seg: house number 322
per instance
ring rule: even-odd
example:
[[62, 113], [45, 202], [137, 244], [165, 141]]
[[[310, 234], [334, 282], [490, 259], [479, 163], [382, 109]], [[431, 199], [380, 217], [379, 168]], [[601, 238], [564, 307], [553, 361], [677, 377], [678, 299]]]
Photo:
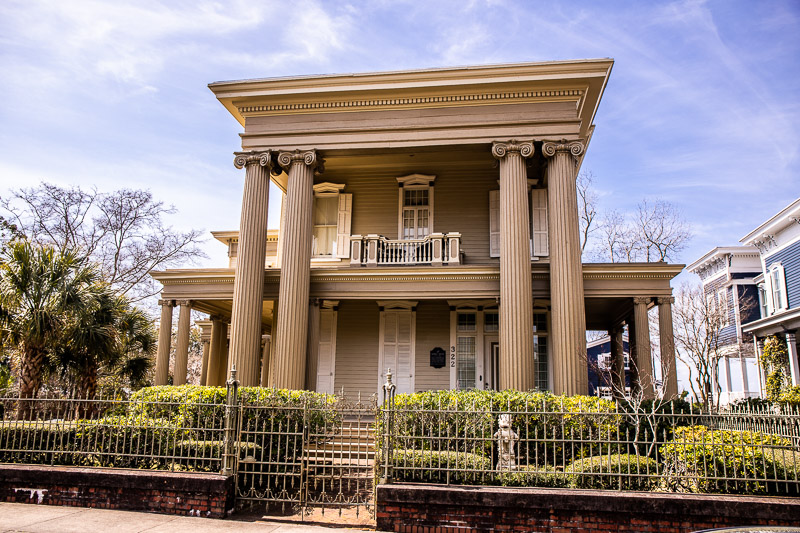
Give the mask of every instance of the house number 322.
[[455, 346], [451, 346], [450, 349], [450, 367], [455, 368], [456, 364], [456, 350]]

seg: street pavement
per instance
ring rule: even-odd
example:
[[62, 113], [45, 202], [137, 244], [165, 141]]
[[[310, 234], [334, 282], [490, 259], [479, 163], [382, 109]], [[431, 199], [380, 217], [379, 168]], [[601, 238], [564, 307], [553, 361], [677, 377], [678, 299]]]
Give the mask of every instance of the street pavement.
[[98, 533], [109, 532], [132, 533], [202, 533], [211, 532], [218, 533], [231, 532], [244, 533], [329, 532], [370, 531], [354, 525], [338, 524], [331, 517], [329, 525], [321, 525], [308, 522], [298, 522], [296, 518], [280, 519], [250, 515], [233, 516], [225, 520], [148, 513], [87, 508], [8, 503], [0, 503], [0, 532], [5, 533]]

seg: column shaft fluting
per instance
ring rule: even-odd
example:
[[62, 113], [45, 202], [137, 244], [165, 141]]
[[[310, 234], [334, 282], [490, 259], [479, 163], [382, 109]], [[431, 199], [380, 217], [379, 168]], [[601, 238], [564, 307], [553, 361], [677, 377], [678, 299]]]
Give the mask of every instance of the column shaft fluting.
[[623, 331], [622, 327], [618, 327], [609, 331], [610, 343], [610, 353], [611, 357], [610, 374], [612, 393], [615, 399], [620, 400], [624, 399], [625, 395], [626, 378], [624, 364], [624, 348]]
[[651, 399], [655, 397], [655, 383], [653, 372], [647, 304], [649, 303], [649, 298], [634, 297], [634, 316], [636, 343], [636, 353], [635, 361], [637, 368], [639, 386], [645, 399]]
[[171, 300], [160, 300], [158, 305], [161, 305], [161, 313], [159, 331], [156, 365], [154, 380], [154, 385], [167, 385], [169, 373], [169, 362], [171, 347], [172, 321], [172, 315], [174, 302]]
[[500, 389], [530, 390], [536, 386], [533, 350], [533, 303], [532, 290], [527, 176], [525, 159], [533, 154], [533, 143], [519, 143], [511, 140], [507, 143], [494, 143], [492, 150], [493, 154], [500, 162], [500, 311], [499, 338], [500, 344], [499, 383]]
[[588, 390], [588, 366], [586, 356], [584, 293], [578, 219], [575, 158], [583, 152], [583, 144], [578, 141], [543, 144], [543, 153], [550, 158], [547, 169], [550, 268], [551, 332], [550, 339], [553, 364], [554, 390], [555, 394], [586, 394]]
[[220, 367], [222, 360], [222, 351], [225, 340], [225, 336], [226, 324], [217, 318], [211, 317], [212, 321], [209, 352], [209, 361], [206, 382], [208, 386], [217, 386], [221, 385], [218, 380], [218, 376], [220, 372]]
[[260, 346], [267, 233], [270, 172], [272, 165], [271, 152], [244, 152], [237, 154], [234, 162], [237, 168], [246, 167], [246, 172], [241, 212], [236, 271], [233, 296], [231, 341], [229, 362], [226, 370], [235, 365], [239, 382], [243, 386], [257, 386], [259, 381]]
[[281, 270], [276, 329], [274, 337], [273, 370], [269, 378], [271, 386], [295, 390], [303, 389], [305, 381], [308, 315], [310, 280], [310, 264], [312, 239], [313, 176], [318, 163], [316, 151], [303, 152], [281, 152], [277, 159], [283, 168], [288, 170], [288, 180], [286, 200], [286, 218], [284, 236], [281, 246]]
[[202, 343], [202, 353], [201, 368], [200, 385], [207, 385], [208, 372], [210, 353], [210, 340], [204, 340]]
[[191, 313], [191, 302], [183, 300], [176, 303], [180, 306], [179, 314], [175, 358], [175, 363], [173, 375], [173, 385], [185, 385], [187, 381], [188, 359], [188, 355], [190, 339]]
[[659, 333], [660, 353], [662, 368], [662, 381], [664, 389], [663, 397], [666, 399], [672, 399], [677, 397], [678, 393], [678, 386], [677, 373], [672, 311], [671, 307], [674, 302], [674, 297], [661, 297], [657, 299], [659, 316]]

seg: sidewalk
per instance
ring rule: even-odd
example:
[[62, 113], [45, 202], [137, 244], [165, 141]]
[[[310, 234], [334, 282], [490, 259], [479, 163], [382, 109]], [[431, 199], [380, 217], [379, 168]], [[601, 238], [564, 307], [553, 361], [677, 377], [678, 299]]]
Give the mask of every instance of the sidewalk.
[[[124, 511], [87, 508], [8, 503], [0, 503], [0, 532], [5, 533], [81, 533], [85, 532], [156, 533], [174, 533], [241, 532], [248, 533], [323, 532], [340, 531], [344, 533], [352, 531], [370, 531], [349, 525], [321, 525], [310, 522], [300, 522], [295, 518], [278, 518], [268, 519], [255, 515], [235, 515], [225, 520]], [[335, 513], [326, 514], [326, 522], [335, 523]]]

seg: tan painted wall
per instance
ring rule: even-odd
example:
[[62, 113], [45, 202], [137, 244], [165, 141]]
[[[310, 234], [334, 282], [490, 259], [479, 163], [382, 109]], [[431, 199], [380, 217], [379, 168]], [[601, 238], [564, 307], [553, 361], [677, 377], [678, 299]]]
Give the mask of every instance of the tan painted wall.
[[[436, 175], [434, 191], [434, 232], [461, 232], [465, 264], [478, 264], [497, 263], [497, 259], [489, 258], [489, 190], [497, 188], [498, 171], [487, 166], [485, 171], [465, 173], [461, 171], [443, 170], [439, 172], [434, 168], [425, 167], [417, 169], [419, 173]], [[315, 179], [319, 182], [328, 181], [346, 185], [345, 192], [353, 194], [351, 234], [378, 234], [390, 239], [398, 238], [398, 220], [399, 200], [398, 185], [395, 178], [409, 173], [384, 173], [379, 174], [363, 175], [328, 173]]]
[[378, 372], [379, 309], [375, 301], [350, 301], [340, 301], [337, 320], [336, 355], [334, 389], [336, 393], [340, 393], [343, 387], [347, 398], [353, 398], [360, 390], [365, 397], [377, 392]]
[[449, 389], [449, 366], [437, 369], [430, 366], [430, 351], [437, 346], [447, 351], [450, 343], [450, 311], [446, 301], [425, 301], [418, 303], [416, 317], [416, 353], [415, 370], [416, 376], [415, 391], [421, 391]]

